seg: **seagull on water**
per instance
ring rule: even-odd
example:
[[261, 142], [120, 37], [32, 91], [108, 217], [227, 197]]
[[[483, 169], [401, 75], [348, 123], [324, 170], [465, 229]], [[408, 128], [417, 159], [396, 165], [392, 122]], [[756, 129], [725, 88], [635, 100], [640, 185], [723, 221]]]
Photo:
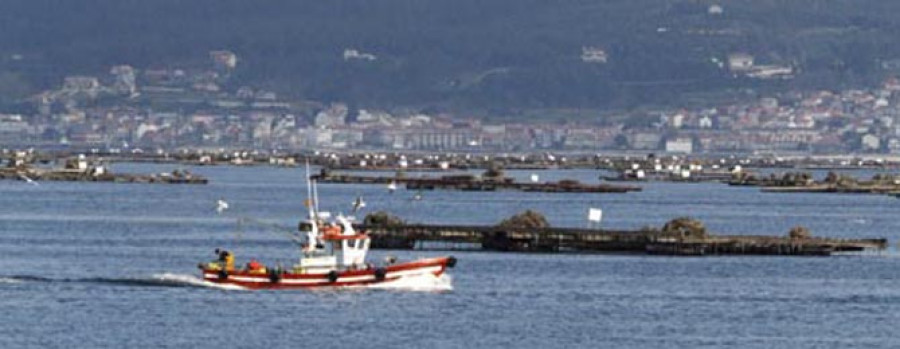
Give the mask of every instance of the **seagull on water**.
[[229, 204], [225, 201], [223, 199], [219, 199], [216, 203], [216, 212], [219, 214], [223, 213], [223, 212], [229, 208]]
[[22, 179], [26, 181], [28, 183], [37, 186], [39, 185], [39, 183], [28, 177], [23, 173], [22, 172], [18, 172], [17, 175]]
[[351, 212], [355, 213], [361, 209], [366, 206], [366, 204], [363, 200], [361, 196], [358, 196], [355, 201], [354, 199], [353, 206], [353, 211]]

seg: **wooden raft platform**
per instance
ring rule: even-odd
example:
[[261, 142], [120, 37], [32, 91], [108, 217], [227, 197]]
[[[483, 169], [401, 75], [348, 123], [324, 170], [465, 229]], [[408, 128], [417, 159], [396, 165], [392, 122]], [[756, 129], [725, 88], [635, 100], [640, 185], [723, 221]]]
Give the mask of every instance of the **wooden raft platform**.
[[816, 185], [802, 186], [778, 187], [762, 187], [761, 191], [769, 193], [833, 193], [856, 194], [891, 194], [900, 191], [900, 186], [894, 185], [885, 185], [855, 186], [841, 187], [841, 186], [826, 184], [814, 184]]
[[437, 178], [418, 178], [379, 176], [363, 176], [343, 174], [319, 174], [311, 176], [313, 180], [323, 183], [381, 184], [393, 183], [406, 186], [408, 190], [429, 190], [440, 189], [470, 191], [516, 190], [528, 192], [575, 193], [625, 193], [635, 191], [641, 191], [642, 187], [602, 184], [586, 184], [571, 180], [564, 180], [557, 182], [532, 183], [528, 182], [516, 182], [509, 178], [497, 179], [480, 179], [465, 175], [461, 176], [444, 176]]
[[887, 248], [887, 239], [845, 239], [810, 237], [800, 238], [744, 235], [696, 237], [681, 237], [668, 235], [656, 230], [620, 231], [567, 228], [504, 228], [488, 226], [409, 225], [389, 227], [361, 225], [359, 229], [364, 229], [372, 238], [372, 247], [386, 249], [435, 249], [440, 250], [473, 249], [514, 252], [626, 253], [670, 255], [774, 255], [797, 256], [828, 256], [834, 253], [851, 252], [881, 251]]
[[4, 168], [0, 170], [0, 179], [13, 180], [56, 181], [95, 182], [138, 183], [186, 184], [208, 184], [208, 179], [204, 177], [188, 173], [187, 174], [178, 172], [158, 174], [139, 174], [113, 173], [93, 174], [87, 171], [60, 169], [54, 169], [50, 170], [29, 168], [29, 169]]

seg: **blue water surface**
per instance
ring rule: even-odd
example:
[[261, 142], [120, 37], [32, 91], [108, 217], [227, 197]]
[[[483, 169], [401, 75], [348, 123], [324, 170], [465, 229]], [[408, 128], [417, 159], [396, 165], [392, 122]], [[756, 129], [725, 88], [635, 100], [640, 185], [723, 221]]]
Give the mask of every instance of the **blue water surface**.
[[[214, 247], [233, 249], [239, 258], [257, 257], [268, 263], [293, 261], [297, 252], [284, 236], [304, 213], [304, 169], [256, 167], [199, 167], [190, 169], [211, 179], [209, 186], [43, 182], [36, 186], [17, 181], [0, 181], [0, 348], [121, 348], [125, 347], [226, 348], [290, 347], [531, 348], [607, 347], [612, 348], [710, 347], [797, 348], [900, 347], [895, 331], [900, 318], [900, 262], [892, 248], [884, 253], [823, 258], [759, 257], [657, 257], [626, 255], [574, 255], [455, 252], [460, 264], [451, 271], [452, 291], [371, 290], [267, 291], [230, 291], [171, 281], [197, 278], [196, 263], [213, 258]], [[712, 232], [735, 234], [784, 234], [795, 225], [808, 226], [815, 235], [838, 237], [886, 237], [894, 244], [900, 239], [899, 200], [890, 196], [762, 193], [756, 189], [715, 184], [644, 183], [642, 192], [623, 194], [540, 194], [532, 193], [427, 191], [420, 202], [411, 199], [415, 193], [401, 189], [390, 195], [383, 186], [320, 184], [321, 210], [348, 213], [355, 197], [362, 195], [368, 204], [364, 211], [387, 210], [415, 223], [490, 224], [529, 208], [543, 212], [554, 226], [584, 227], [588, 208], [603, 208], [605, 228], [630, 229], [661, 225], [671, 218], [688, 215], [703, 220]], [[596, 184], [597, 170], [540, 171], [541, 181], [571, 178]], [[141, 173], [172, 171], [172, 165], [119, 164], [114, 170]], [[447, 254], [433, 251], [373, 251], [373, 260], [392, 254], [406, 259]], [[226, 199], [232, 208], [220, 215], [214, 212], [217, 199]], [[266, 225], [235, 223], [242, 216], [266, 221]], [[527, 180], [531, 171], [512, 171], [513, 176]]]

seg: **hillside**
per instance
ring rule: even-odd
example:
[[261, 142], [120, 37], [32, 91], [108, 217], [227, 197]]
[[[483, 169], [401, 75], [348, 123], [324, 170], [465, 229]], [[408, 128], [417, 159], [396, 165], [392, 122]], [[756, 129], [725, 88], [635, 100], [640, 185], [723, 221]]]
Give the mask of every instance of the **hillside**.
[[[550, 1], [527, 0], [383, 1], [349, 0], [310, 1], [284, 0], [247, 1], [243, 0], [95, 0], [91, 1], [9, 0], [0, 3], [0, 95], [6, 102], [58, 83], [63, 75], [104, 73], [114, 64], [130, 64], [139, 68], [206, 64], [208, 50], [231, 49], [241, 57], [235, 78], [239, 83], [267, 87], [289, 96], [326, 101], [341, 100], [358, 105], [388, 107], [404, 106], [503, 113], [511, 110], [569, 108], [628, 108], [649, 104], [680, 104], [717, 98], [729, 98], [746, 88], [758, 90], [852, 86], [872, 83], [891, 73], [900, 58], [900, 47], [892, 39], [900, 36], [900, 23], [891, 17], [900, 12], [900, 2], [872, 0], [794, 0], [718, 1], [723, 12], [710, 14], [711, 1], [675, 0], [590, 0]], [[776, 64], [795, 68], [795, 79], [762, 80], [739, 77], [717, 64], [736, 52], [750, 53], [759, 64]], [[608, 58], [606, 63], [586, 63], [581, 60], [583, 46], [602, 49]], [[361, 56], [345, 58], [345, 50], [357, 50]]]

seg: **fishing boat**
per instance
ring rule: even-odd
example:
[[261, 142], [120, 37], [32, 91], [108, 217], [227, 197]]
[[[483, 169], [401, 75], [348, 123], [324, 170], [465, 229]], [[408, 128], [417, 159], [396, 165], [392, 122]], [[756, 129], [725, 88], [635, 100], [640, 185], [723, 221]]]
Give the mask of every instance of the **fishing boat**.
[[243, 269], [234, 266], [233, 256], [229, 257], [226, 251], [218, 261], [199, 264], [204, 280], [212, 283], [234, 285], [249, 289], [287, 289], [333, 287], [365, 286], [391, 282], [406, 278], [429, 276], [439, 277], [456, 265], [456, 259], [451, 256], [421, 259], [407, 262], [399, 262], [390, 256], [379, 265], [366, 260], [371, 240], [366, 233], [355, 229], [350, 218], [340, 215], [332, 218], [330, 214], [318, 211], [317, 196], [313, 182], [308, 182], [310, 200], [305, 201], [309, 211], [309, 218], [300, 222], [297, 232], [292, 235], [292, 239], [300, 249], [299, 261], [288, 269], [280, 266], [268, 267], [252, 259]]

